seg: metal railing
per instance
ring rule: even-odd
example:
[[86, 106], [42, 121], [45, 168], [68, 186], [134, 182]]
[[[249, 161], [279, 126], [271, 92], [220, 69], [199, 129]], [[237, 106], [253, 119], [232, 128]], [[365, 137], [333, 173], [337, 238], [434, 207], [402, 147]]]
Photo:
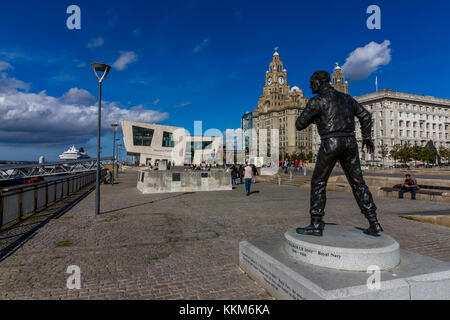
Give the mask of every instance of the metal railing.
[[[97, 159], [91, 159], [74, 160], [39, 164], [17, 165], [0, 165], [0, 181], [26, 178], [52, 176], [64, 174], [87, 172], [96, 170], [97, 163]], [[110, 161], [114, 159], [113, 157], [107, 157], [100, 159], [100, 165], [103, 170], [102, 161]]]
[[[86, 186], [95, 183], [96, 177], [96, 171], [83, 173], [72, 176], [34, 184], [0, 189], [0, 230], [4, 229], [30, 216], [35, 213], [40, 211], [80, 190]], [[106, 170], [102, 170], [102, 179], [106, 174]]]

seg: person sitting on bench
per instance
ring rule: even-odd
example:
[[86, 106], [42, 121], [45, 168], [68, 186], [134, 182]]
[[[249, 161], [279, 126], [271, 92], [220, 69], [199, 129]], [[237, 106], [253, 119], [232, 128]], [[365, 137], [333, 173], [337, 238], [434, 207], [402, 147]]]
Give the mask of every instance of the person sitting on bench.
[[406, 178], [399, 191], [399, 198], [402, 199], [403, 199], [403, 194], [406, 192], [411, 192], [411, 199], [414, 200], [415, 200], [416, 196], [416, 192], [418, 189], [417, 181], [416, 180], [412, 178], [410, 174], [406, 174]]

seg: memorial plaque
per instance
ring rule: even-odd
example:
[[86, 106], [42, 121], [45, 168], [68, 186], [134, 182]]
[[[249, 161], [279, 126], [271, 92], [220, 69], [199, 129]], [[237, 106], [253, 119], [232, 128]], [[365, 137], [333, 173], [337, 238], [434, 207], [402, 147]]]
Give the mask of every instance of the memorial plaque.
[[206, 173], [201, 173], [201, 178], [208, 178], [208, 173], [204, 172]]
[[179, 182], [181, 181], [181, 177], [180, 173], [173, 173], [172, 176], [172, 182]]

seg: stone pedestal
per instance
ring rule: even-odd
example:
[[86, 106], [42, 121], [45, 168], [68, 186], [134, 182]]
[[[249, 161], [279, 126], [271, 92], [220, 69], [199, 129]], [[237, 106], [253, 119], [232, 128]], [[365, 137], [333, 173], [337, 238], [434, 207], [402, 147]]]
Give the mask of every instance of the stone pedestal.
[[356, 228], [333, 225], [326, 225], [323, 237], [310, 236], [297, 234], [294, 228], [285, 233], [285, 248], [287, 253], [297, 260], [306, 263], [319, 266], [342, 270], [357, 271], [366, 271], [369, 266], [377, 266], [382, 270], [390, 269], [396, 267], [400, 262], [400, 248], [398, 243], [392, 238], [383, 234], [377, 237], [366, 235], [360, 230]]
[[[259, 239], [240, 243], [240, 268], [260, 284], [273, 296], [278, 299], [399, 299], [403, 300], [416, 299], [450, 299], [450, 264], [439, 260], [399, 249], [398, 242], [384, 234], [379, 237], [373, 237], [363, 234], [361, 230], [355, 228], [326, 225], [323, 237], [297, 235], [294, 230], [287, 231], [284, 237]], [[371, 270], [380, 269], [376, 274], [367, 270], [368, 266]], [[372, 281], [377, 278], [380, 280], [378, 286]]]

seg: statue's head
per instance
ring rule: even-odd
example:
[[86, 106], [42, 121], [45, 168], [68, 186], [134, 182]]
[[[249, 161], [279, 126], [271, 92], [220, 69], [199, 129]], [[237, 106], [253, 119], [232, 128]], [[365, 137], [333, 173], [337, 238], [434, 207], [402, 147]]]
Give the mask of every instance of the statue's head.
[[330, 74], [326, 71], [317, 71], [311, 76], [310, 85], [311, 90], [312, 88], [312, 93], [316, 94], [319, 93], [320, 89], [325, 86], [329, 86], [330, 80]]

